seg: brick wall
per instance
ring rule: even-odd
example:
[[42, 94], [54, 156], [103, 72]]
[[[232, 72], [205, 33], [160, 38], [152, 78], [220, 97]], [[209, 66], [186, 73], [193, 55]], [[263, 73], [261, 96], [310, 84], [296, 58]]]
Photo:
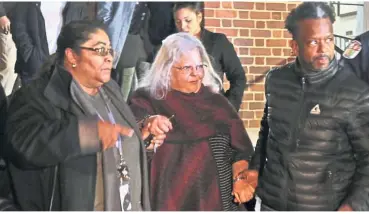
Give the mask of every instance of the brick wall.
[[[244, 93], [244, 99], [239, 113], [244, 122], [245, 128], [258, 128], [263, 111], [264, 105], [264, 79], [263, 74], [271, 68], [276, 66], [285, 64], [293, 59], [289, 45], [290, 35], [284, 28], [284, 21], [290, 10], [298, 5], [298, 2], [266, 2], [230, 2], [205, 2], [205, 27], [211, 31], [223, 33], [227, 35], [229, 39], [233, 44], [243, 66], [249, 84], [256, 80], [260, 80], [256, 83], [251, 85]], [[225, 87], [230, 87], [226, 81]]]

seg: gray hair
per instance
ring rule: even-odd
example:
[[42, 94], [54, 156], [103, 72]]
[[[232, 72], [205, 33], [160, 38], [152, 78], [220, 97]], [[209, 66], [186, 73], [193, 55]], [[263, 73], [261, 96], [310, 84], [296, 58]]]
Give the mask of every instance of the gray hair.
[[209, 57], [204, 47], [199, 39], [187, 33], [182, 32], [168, 36], [162, 43], [162, 45], [150, 69], [145, 72], [139, 84], [138, 88], [143, 88], [148, 91], [152, 97], [158, 100], [165, 99], [166, 95], [171, 89], [171, 71], [173, 64], [179, 60], [182, 55], [195, 49], [198, 49], [204, 65], [206, 65], [204, 72], [204, 77], [201, 84], [210, 87], [213, 92], [218, 93], [222, 87], [222, 81], [219, 76], [214, 70]]

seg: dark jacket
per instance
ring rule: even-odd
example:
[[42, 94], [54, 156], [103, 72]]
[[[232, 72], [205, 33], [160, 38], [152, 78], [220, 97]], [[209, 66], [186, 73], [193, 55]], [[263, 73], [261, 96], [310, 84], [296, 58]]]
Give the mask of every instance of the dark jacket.
[[246, 85], [246, 76], [240, 61], [235, 51], [232, 42], [231, 44], [224, 34], [211, 32], [203, 28], [201, 36], [201, 40], [203, 44], [213, 63], [212, 63], [215, 70], [223, 81], [224, 72], [230, 83], [230, 89], [224, 93], [225, 95], [235, 108], [238, 111], [242, 102], [243, 95]]
[[[20, 73], [22, 77], [28, 81], [29, 79], [33, 78], [42, 65], [49, 56], [49, 52], [46, 35], [45, 22], [40, 9], [40, 2], [21, 2], [16, 4], [14, 9], [15, 11], [12, 16], [12, 22], [11, 29], [14, 41], [17, 48], [17, 60], [15, 69], [17, 73]], [[73, 20], [80, 20], [88, 18], [86, 3], [76, 2], [67, 2], [63, 11], [63, 24], [66, 24]]]
[[[96, 152], [101, 151], [97, 129], [97, 118], [88, 117], [85, 113], [73, 100], [69, 91], [72, 76], [65, 70], [55, 70], [51, 72], [44, 72], [40, 78], [33, 81], [16, 92], [10, 104], [9, 116], [7, 122], [7, 132], [8, 139], [6, 147], [7, 153], [12, 164], [10, 169], [15, 189], [16, 198], [21, 208], [28, 211], [40, 211], [49, 209], [52, 193], [54, 178], [56, 179], [56, 185], [54, 197], [53, 210], [72, 211], [94, 211], [94, 206], [97, 164]], [[129, 125], [133, 127], [137, 135], [141, 136], [134, 117], [130, 109], [124, 102], [118, 86], [113, 80], [103, 85], [105, 92], [109, 94], [112, 102], [126, 119]], [[141, 139], [141, 145], [139, 153], [142, 173], [142, 206], [145, 211], [150, 209], [148, 190], [148, 177], [145, 148]], [[89, 130], [90, 137], [80, 133], [84, 130]], [[56, 178], [54, 174], [56, 164], [59, 168]]]
[[0, 2], [0, 17], [7, 16], [9, 16], [10, 13], [12, 13], [12, 11], [14, 8], [16, 3], [14, 2]]
[[0, 197], [5, 198], [9, 197], [10, 195], [11, 186], [5, 160], [4, 157], [4, 151], [3, 147], [5, 143], [5, 127], [7, 115], [7, 101], [4, 90], [1, 84], [0, 85], [0, 136]]
[[262, 203], [275, 210], [324, 211], [336, 211], [341, 205], [348, 204], [356, 211], [365, 211], [369, 210], [369, 112], [369, 87], [352, 73], [336, 63], [332, 63], [327, 71], [315, 73], [302, 72], [297, 62], [269, 71], [266, 80], [266, 104], [259, 134], [259, 138], [250, 167], [259, 170], [261, 160], [267, 162], [262, 170], [256, 194], [261, 198]]
[[150, 15], [148, 27], [148, 32], [151, 43], [155, 46], [160, 46], [163, 40], [168, 36], [176, 32], [176, 29], [173, 17], [173, 7], [175, 2], [166, 2], [162, 1], [164, 2], [149, 2], [147, 3], [150, 11]]
[[362, 44], [361, 47], [362, 48], [358, 55], [351, 59], [347, 58], [346, 58], [342, 56], [341, 60], [344, 61], [346, 68], [353, 72], [354, 73], [362, 80], [368, 83], [369, 84], [369, 55], [369, 31], [366, 32], [358, 36], [354, 39], [358, 41]]

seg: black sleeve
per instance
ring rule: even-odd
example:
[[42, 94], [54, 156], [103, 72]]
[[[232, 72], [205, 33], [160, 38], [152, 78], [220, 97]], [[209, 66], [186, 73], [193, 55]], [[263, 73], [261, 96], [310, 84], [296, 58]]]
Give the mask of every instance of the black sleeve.
[[267, 103], [265, 104], [264, 113], [261, 122], [261, 126], [260, 128], [259, 135], [255, 149], [255, 151], [250, 164], [250, 169], [258, 170], [260, 175], [262, 174], [262, 170], [264, 167], [266, 159], [266, 148], [267, 140], [269, 132], [269, 128], [267, 120], [267, 113], [268, 105]]
[[7, 116], [7, 99], [3, 88], [1, 84], [0, 85], [0, 144], [1, 142], [0, 151], [0, 157], [3, 157], [4, 154], [2, 153], [4, 152], [3, 147], [5, 145], [3, 145], [6, 139], [5, 138], [5, 127]]
[[64, 112], [52, 106], [46, 98], [42, 98], [42, 92], [34, 90], [26, 86], [17, 91], [11, 101], [9, 108], [8, 118], [6, 124], [7, 146], [7, 155], [11, 154], [9, 159], [20, 168], [46, 167], [55, 165], [74, 157], [91, 154], [101, 151], [101, 147], [97, 131], [97, 125], [98, 117], [94, 117], [78, 118], [74, 115], [68, 112]]
[[221, 45], [222, 51], [221, 60], [222, 66], [226, 75], [226, 76], [230, 83], [230, 88], [225, 94], [225, 95], [235, 108], [238, 112], [242, 101], [244, 92], [246, 85], [246, 76], [240, 61], [235, 51], [232, 43], [230, 43], [226, 36], [222, 35], [219, 39], [219, 44]]
[[6, 12], [2, 2], [0, 2], [0, 17], [6, 16]]
[[15, 5], [14, 11], [18, 11], [13, 14], [12, 19], [11, 30], [16, 47], [18, 51], [21, 55], [24, 61], [27, 62], [32, 53], [34, 46], [32, 40], [29, 35], [27, 31], [27, 9], [28, 3], [23, 2]]
[[368, 198], [369, 192], [369, 127], [369, 90], [365, 90], [361, 95], [351, 113], [347, 130], [347, 134], [350, 141], [352, 145], [353, 150], [356, 161], [356, 170], [350, 188], [348, 188], [348, 193], [342, 205], [348, 204], [352, 207], [354, 211], [369, 211], [369, 202]]

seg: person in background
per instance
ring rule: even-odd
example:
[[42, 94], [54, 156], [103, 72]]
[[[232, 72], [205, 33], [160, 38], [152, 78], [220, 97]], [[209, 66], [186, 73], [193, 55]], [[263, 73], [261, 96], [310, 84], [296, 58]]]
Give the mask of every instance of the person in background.
[[108, 27], [108, 32], [112, 40], [113, 48], [117, 53], [117, 54], [114, 60], [114, 67], [116, 74], [116, 80], [120, 86], [125, 100], [127, 100], [132, 91], [137, 87], [138, 79], [138, 73], [141, 62], [145, 62], [147, 58], [147, 51], [144, 42], [144, 27], [149, 15], [149, 9], [146, 2], [131, 2], [98, 2], [98, 19], [102, 20]]
[[156, 211], [205, 211], [238, 210], [241, 206], [236, 203], [244, 203], [253, 197], [257, 172], [248, 170], [248, 164], [253, 152], [253, 146], [244, 128], [242, 121], [233, 107], [220, 92], [222, 81], [213, 69], [208, 55], [201, 41], [187, 33], [176, 33], [166, 38], [155, 59], [150, 70], [146, 72], [137, 89], [130, 99], [129, 104], [137, 120], [144, 118], [150, 118], [150, 115], [161, 115], [162, 125], [156, 127], [154, 122], [147, 126], [150, 133], [154, 135], [164, 134], [166, 137], [164, 141], [157, 142], [156, 137], [152, 138], [157, 148], [155, 153], [150, 153], [151, 158], [150, 191], [152, 209]]
[[256, 191], [257, 199], [257, 207], [264, 211], [369, 211], [369, 201], [369, 87], [365, 82], [359, 79], [346, 67], [339, 64], [335, 57], [335, 50], [333, 25], [335, 18], [331, 7], [325, 2], [304, 2], [288, 14], [285, 23], [285, 27], [292, 35], [291, 47], [293, 52], [297, 57], [294, 62], [272, 70], [267, 74], [265, 85], [266, 104], [257, 143], [250, 167], [259, 171], [258, 186]]
[[179, 32], [187, 32], [201, 40], [207, 52], [211, 56], [212, 64], [222, 81], [225, 74], [230, 83], [230, 88], [224, 94], [238, 112], [241, 105], [244, 92], [246, 85], [246, 77], [240, 61], [232, 45], [224, 34], [210, 32], [203, 27], [203, 18], [202, 7], [203, 3], [199, 2], [177, 2], [174, 6], [173, 11], [174, 19], [176, 27]]
[[12, 34], [10, 30], [11, 23], [10, 16], [15, 6], [16, 2], [0, 2], [0, 80], [5, 92], [5, 95], [8, 96], [12, 93], [15, 82], [17, 78], [17, 74], [15, 72], [16, 55], [17, 51], [15, 44], [12, 38]]
[[37, 75], [36, 72], [39, 71], [43, 63], [48, 59], [49, 55], [54, 54], [56, 50], [56, 40], [62, 26], [73, 20], [81, 20], [88, 19], [89, 15], [87, 9], [87, 2], [76, 2], [54, 1], [52, 2], [45, 1], [41, 2], [20, 2], [16, 4], [12, 18], [11, 31], [13, 35], [13, 39], [17, 48], [17, 58], [15, 70], [19, 74], [24, 85], [28, 83]]
[[[124, 101], [118, 85], [112, 80], [110, 75], [113, 61], [113, 52], [110, 41], [102, 23], [89, 21], [72, 21], [61, 29], [57, 42], [57, 48], [55, 58], [45, 63], [39, 77], [16, 92], [10, 104], [6, 130], [7, 140], [5, 148], [10, 163], [10, 171], [14, 183], [16, 199], [22, 210], [33, 211], [53, 210], [58, 211], [133, 211], [150, 210], [148, 190], [148, 175], [146, 157], [146, 151], [142, 140], [149, 136], [148, 131], [143, 131], [148, 128], [139, 124], [144, 129], [141, 133], [130, 109]], [[144, 121], [153, 128], [162, 123], [154, 116]], [[164, 139], [164, 135], [155, 135], [156, 142]], [[149, 145], [147, 149], [153, 149], [153, 145]]]
[[368, 31], [358, 36], [348, 44], [342, 55], [341, 60], [342, 64], [343, 62], [345, 67], [351, 71], [356, 75], [362, 80], [369, 84], [369, 63], [368, 59], [369, 49], [369, 31]]

